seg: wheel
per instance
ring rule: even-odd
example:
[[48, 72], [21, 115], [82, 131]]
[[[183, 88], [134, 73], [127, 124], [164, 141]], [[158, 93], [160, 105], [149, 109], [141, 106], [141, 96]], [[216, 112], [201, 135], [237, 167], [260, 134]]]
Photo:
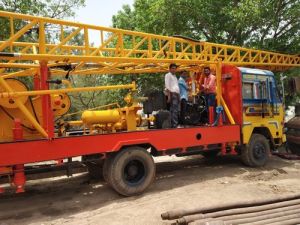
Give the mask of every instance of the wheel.
[[300, 155], [300, 145], [295, 143], [288, 142], [287, 144], [287, 148], [289, 149], [291, 153], [296, 155]]
[[103, 169], [102, 171], [102, 175], [105, 181], [110, 185], [109, 174], [108, 176], [109, 172], [109, 171], [112, 166], [112, 162], [115, 156], [116, 155], [109, 155], [104, 161]]
[[258, 167], [263, 166], [265, 165], [269, 158], [270, 150], [270, 146], [268, 141], [265, 136], [264, 136], [260, 134], [253, 134], [248, 145], [244, 146], [241, 150], [241, 158], [244, 164], [248, 166], [254, 167]]
[[96, 154], [94, 155], [90, 155], [82, 156], [82, 160], [85, 165], [87, 168], [90, 178], [93, 179], [97, 180], [102, 179], [102, 170], [104, 161], [102, 159], [101, 161], [100, 155]]
[[155, 177], [155, 165], [152, 157], [144, 148], [138, 147], [130, 147], [120, 152], [105, 163], [104, 170], [106, 174], [105, 178], [108, 182], [116, 191], [122, 195], [127, 196], [131, 196], [136, 195], [143, 192], [153, 181]]

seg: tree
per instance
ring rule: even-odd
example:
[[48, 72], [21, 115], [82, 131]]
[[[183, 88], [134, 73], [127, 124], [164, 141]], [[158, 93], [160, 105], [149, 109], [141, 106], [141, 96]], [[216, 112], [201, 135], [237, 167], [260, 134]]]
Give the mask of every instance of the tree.
[[129, 6], [123, 6], [123, 10], [113, 17], [113, 26], [120, 28], [130, 28], [135, 30], [159, 34], [170, 35], [178, 34], [201, 40], [212, 42], [231, 44], [261, 49], [272, 50], [289, 53], [298, 53], [300, 49], [300, 0], [294, 0], [209, 0], [135, 0], [132, 10]]
[[[113, 27], [122, 28], [171, 36], [177, 34], [200, 40], [211, 42], [229, 44], [290, 54], [299, 54], [300, 50], [300, 0], [192, 0], [135, 0], [132, 9], [127, 5], [123, 6], [123, 9], [113, 16]], [[294, 68], [286, 74], [290, 76], [300, 75], [300, 68]]]
[[65, 1], [57, 0], [2, 0], [0, 3], [0, 10], [4, 10], [7, 11], [27, 14], [47, 17], [59, 19], [64, 18], [70, 17], [75, 15], [75, 9], [82, 7], [85, 3], [85, 0], [63, 0]]
[[[67, 0], [63, 1], [57, 0], [2, 0], [0, 3], [0, 10], [26, 14], [47, 17], [59, 19], [75, 16], [75, 9], [84, 6], [86, 0]], [[4, 40], [8, 38], [10, 34], [10, 25], [8, 20], [0, 18], [0, 28], [1, 26], [0, 40]], [[27, 23], [23, 21], [14, 21], [14, 26], [15, 30], [21, 29]], [[36, 38], [37, 34], [37, 29], [32, 29], [30, 35], [24, 36], [19, 40], [26, 38]], [[55, 37], [55, 31], [53, 31], [48, 38], [52, 38]]]

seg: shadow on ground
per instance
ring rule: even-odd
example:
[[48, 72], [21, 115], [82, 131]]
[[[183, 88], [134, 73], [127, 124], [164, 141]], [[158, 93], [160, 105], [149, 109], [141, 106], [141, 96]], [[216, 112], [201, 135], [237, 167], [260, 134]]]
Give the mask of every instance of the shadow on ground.
[[102, 180], [98, 181], [90, 180], [87, 173], [83, 173], [71, 178], [52, 179], [47, 179], [32, 181], [26, 186], [26, 193], [19, 195], [15, 195], [12, 193], [7, 193], [0, 197], [0, 221], [5, 224], [25, 224], [33, 221], [37, 223], [39, 219], [44, 221], [61, 217], [68, 217], [75, 213], [98, 209], [102, 207], [113, 203], [115, 204], [128, 201], [132, 201], [148, 195], [196, 183], [200, 185], [202, 181], [206, 181], [224, 177], [228, 178], [237, 176], [245, 173], [245, 179], [252, 178], [246, 174], [255, 174], [259, 177], [261, 173], [276, 172], [282, 174], [286, 173], [282, 167], [291, 166], [297, 162], [291, 161], [283, 160], [273, 156], [268, 165], [262, 168], [251, 168], [243, 166], [237, 157], [218, 157], [213, 160], [208, 160], [195, 155], [194, 157], [184, 157], [179, 161], [175, 161], [171, 158], [166, 158], [166, 161], [156, 163], [157, 169], [157, 174], [155, 183], [143, 195], [125, 198], [115, 192]]

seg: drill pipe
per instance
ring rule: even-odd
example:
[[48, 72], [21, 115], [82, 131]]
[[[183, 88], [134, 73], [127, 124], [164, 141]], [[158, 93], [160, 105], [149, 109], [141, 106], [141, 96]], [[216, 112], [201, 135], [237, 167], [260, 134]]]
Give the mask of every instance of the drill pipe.
[[[201, 223], [201, 225], [225, 225], [224, 221], [220, 220], [213, 220], [215, 221], [210, 221]], [[199, 225], [198, 224], [200, 223], [195, 223], [197, 222], [193, 223], [190, 223], [194, 225], [195, 224]]]
[[212, 207], [201, 207], [185, 210], [172, 210], [161, 214], [161, 218], [164, 220], [168, 220], [177, 219], [185, 215], [190, 215], [200, 213], [206, 213], [235, 208], [240, 207], [259, 206], [259, 205], [268, 204], [274, 203], [282, 201], [286, 201], [295, 199], [300, 198], [300, 194], [293, 194], [295, 195], [291, 195], [284, 197], [270, 198], [262, 200], [256, 201], [244, 201], [232, 204], [225, 204]]
[[287, 219], [284, 221], [276, 222], [268, 224], [270, 225], [289, 225], [300, 224], [300, 217], [292, 219]]
[[258, 225], [267, 224], [275, 222], [283, 221], [287, 219], [292, 219], [300, 217], [300, 208], [296, 209], [282, 212], [267, 214], [269, 215], [264, 215], [253, 217], [239, 219], [231, 218], [224, 219], [224, 220], [220, 218], [212, 219], [197, 220], [189, 224], [195, 224], [200, 225], [208, 224], [215, 221], [223, 220], [224, 224], [225, 225], [233, 225], [237, 224], [252, 225]]
[[237, 218], [243, 218], [250, 217], [251, 215], [255, 216], [259, 215], [263, 215], [267, 214], [271, 212], [275, 212], [286, 211], [286, 210], [300, 208], [300, 199], [297, 199], [289, 201], [281, 202], [265, 205], [253, 207], [241, 208], [227, 210], [216, 212], [204, 214], [196, 214], [182, 217], [177, 220], [177, 224], [184, 225], [197, 220], [201, 219], [212, 218], [216, 218], [221, 219], [225, 218], [224, 220], [229, 216], [231, 216]]
[[[300, 212], [293, 214], [280, 217], [276, 218], [271, 218], [266, 220], [254, 222], [248, 223], [243, 225], [266, 225], [274, 223], [278, 223], [282, 224], [285, 221], [293, 219], [298, 219], [299, 221], [300, 217]], [[232, 223], [226, 223], [226, 222], [224, 223], [228, 225]], [[235, 224], [237, 224], [236, 222]]]

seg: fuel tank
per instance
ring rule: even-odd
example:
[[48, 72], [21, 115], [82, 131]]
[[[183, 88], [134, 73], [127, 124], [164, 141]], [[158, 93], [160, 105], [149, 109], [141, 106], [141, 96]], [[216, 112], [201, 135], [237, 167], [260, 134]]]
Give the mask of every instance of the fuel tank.
[[84, 123], [88, 125], [96, 124], [100, 124], [115, 123], [119, 122], [121, 118], [121, 112], [117, 109], [111, 109], [109, 110], [88, 111], [84, 111], [82, 114], [81, 118], [83, 122]]

